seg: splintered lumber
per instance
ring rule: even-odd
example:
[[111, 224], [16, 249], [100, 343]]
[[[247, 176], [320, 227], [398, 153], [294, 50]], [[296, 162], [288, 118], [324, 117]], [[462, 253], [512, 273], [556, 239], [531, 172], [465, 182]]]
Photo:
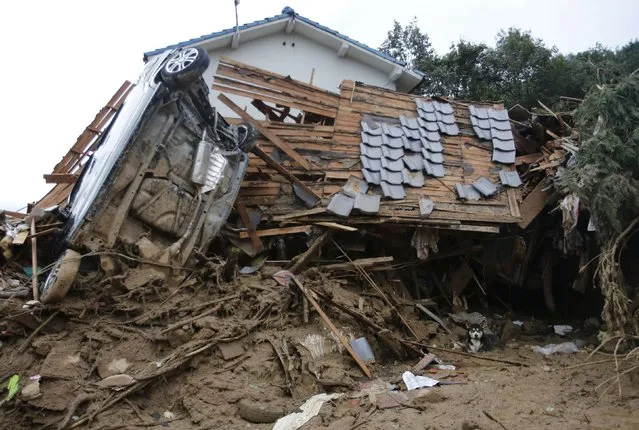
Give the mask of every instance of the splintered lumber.
[[264, 248], [259, 236], [256, 231], [251, 221], [245, 206], [241, 203], [237, 202], [236, 205], [236, 209], [241, 217], [242, 221], [247, 229], [247, 232], [254, 248], [257, 253], [261, 252]]
[[274, 216], [272, 221], [278, 222], [288, 220], [290, 219], [312, 215], [325, 213], [327, 209], [324, 207], [318, 207], [316, 208], [310, 209], [291, 213], [289, 214]]
[[249, 115], [239, 106], [223, 94], [219, 94], [218, 99], [235, 112], [238, 116], [251, 125], [257, 130], [274, 145], [293, 159], [306, 170], [311, 170], [311, 165], [308, 161], [274, 133], [266, 127], [263, 126]]
[[61, 183], [72, 184], [76, 182], [79, 176], [78, 174], [56, 173], [48, 174], [43, 175], [46, 183], [52, 183], [59, 184]]
[[[258, 237], [275, 236], [283, 235], [300, 233], [304, 233], [309, 234], [311, 231], [311, 226], [305, 225], [303, 226], [295, 226], [291, 227], [279, 228], [260, 230], [256, 230], [255, 233]], [[240, 234], [240, 239], [246, 239], [251, 237], [248, 231], [241, 231]]]
[[540, 161], [541, 160], [545, 157], [543, 153], [533, 153], [535, 154], [530, 154], [519, 156], [515, 158], [515, 164], [518, 166], [524, 164], [532, 164]]
[[341, 333], [322, 309], [313, 297], [311, 292], [305, 288], [302, 284], [292, 273], [286, 271], [282, 271], [275, 274], [276, 281], [280, 277], [286, 277], [290, 279], [300, 290], [318, 313], [334, 335], [338, 338], [340, 342], [356, 362], [368, 378], [372, 378], [372, 375], [369, 369], [352, 348], [345, 336]]
[[314, 224], [329, 228], [342, 231], [353, 232], [358, 230], [357, 228], [349, 226], [346, 226], [338, 223], [332, 222], [317, 222]]
[[393, 263], [393, 256], [383, 257], [367, 258], [349, 261], [350, 262], [342, 263], [332, 264], [320, 267], [323, 270], [331, 271], [348, 270], [355, 269], [358, 267], [365, 268], [369, 268], [375, 270], [379, 265], [382, 270], [386, 270], [390, 268], [387, 263]]
[[279, 173], [285, 177], [292, 183], [297, 186], [306, 193], [306, 194], [315, 198], [315, 204], [322, 200], [320, 196], [319, 196], [309, 188], [301, 181], [286, 169], [273, 159], [259, 147], [255, 146], [252, 151], [255, 154], [267, 163], [271, 167]]
[[552, 198], [554, 193], [550, 191], [542, 191], [545, 185], [543, 180], [526, 196], [521, 205], [520, 209], [522, 220], [518, 225], [523, 229], [527, 228], [530, 223], [537, 217]]
[[332, 230], [326, 230], [318, 239], [314, 241], [312, 245], [304, 253], [299, 256], [290, 268], [291, 273], [298, 273], [305, 268], [312, 258], [317, 255], [320, 249], [331, 236], [333, 235], [334, 231]]

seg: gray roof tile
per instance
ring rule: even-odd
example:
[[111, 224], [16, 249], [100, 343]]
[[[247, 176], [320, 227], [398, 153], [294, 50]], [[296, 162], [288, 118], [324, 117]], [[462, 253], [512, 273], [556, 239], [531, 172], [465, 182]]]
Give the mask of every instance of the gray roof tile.
[[384, 157], [381, 160], [381, 166], [386, 169], [392, 171], [397, 172], [401, 172], [401, 169], [402, 171], [404, 165], [402, 160], [400, 159], [396, 160], [392, 160]]
[[437, 121], [437, 114], [434, 112], [426, 112], [422, 110], [418, 110], [419, 118], [421, 121], [420, 125], [424, 127], [426, 126], [422, 124], [424, 123], [435, 122]]
[[384, 134], [388, 135], [388, 136], [397, 138], [398, 137], [404, 136], [404, 132], [403, 128], [399, 125], [392, 124], [382, 123], [382, 127], [384, 131]]
[[442, 123], [438, 123], [441, 132], [448, 135], [453, 136], [458, 135], [459, 133], [459, 129], [457, 125], [457, 124], [448, 125]]
[[384, 145], [383, 147], [382, 145], [381, 151], [384, 157], [388, 159], [394, 160], [398, 160], [400, 158], [404, 156], [404, 149], [402, 148], [392, 148]]
[[491, 129], [495, 129], [504, 131], [508, 131], [512, 130], [511, 126], [509, 121], [496, 120], [491, 118], [489, 120], [491, 128]]
[[456, 184], [457, 193], [460, 199], [467, 200], [479, 200], [481, 196], [478, 191], [474, 189], [471, 185], [460, 184]]
[[365, 180], [354, 176], [350, 176], [345, 184], [342, 189], [342, 193], [348, 196], [353, 197], [360, 193], [365, 193], [368, 189], [368, 185]]
[[501, 170], [499, 173], [501, 183], [506, 186], [513, 187], [518, 187], [522, 185], [522, 182], [517, 171], [511, 171]]
[[384, 158], [380, 159], [377, 159], [369, 158], [361, 154], [360, 159], [363, 168], [366, 169], [377, 172], [381, 170], [382, 165], [381, 160]]
[[370, 184], [374, 184], [379, 185], [381, 181], [381, 173], [378, 171], [373, 171], [366, 169], [362, 169], [362, 172], [366, 181]]
[[436, 110], [444, 114], [453, 114], [454, 110], [451, 104], [445, 102], [433, 101]]
[[434, 202], [431, 200], [427, 198], [422, 198], [419, 200], [419, 204], [420, 216], [425, 217], [431, 214], [434, 208]]
[[492, 138], [491, 130], [490, 129], [486, 130], [475, 126], [473, 126], [473, 129], [477, 135], [479, 139], [486, 140], [491, 140]]
[[453, 114], [452, 113], [448, 114], [445, 114], [440, 112], [436, 112], [436, 113], [438, 124], [445, 123], [443, 124], [452, 125], [456, 123], [455, 118]]
[[401, 115], [400, 118], [400, 123], [401, 123], [403, 127], [415, 130], [419, 128], [418, 118], [410, 118], [403, 115]]
[[385, 140], [383, 144], [392, 148], [403, 148], [407, 139], [405, 136], [395, 137], [384, 136]]
[[409, 171], [405, 169], [402, 173], [403, 175], [404, 183], [409, 185], [412, 187], [420, 188], [424, 186], [424, 177], [422, 171]]
[[417, 140], [419, 140], [421, 137], [420, 129], [413, 130], [408, 128], [405, 128], [404, 130], [405, 134], [408, 139]]
[[354, 206], [354, 198], [344, 195], [346, 194], [338, 193], [333, 196], [327, 208], [327, 211], [336, 215], [347, 217], [349, 216]]
[[474, 117], [471, 117], [471, 123], [475, 126], [481, 128], [485, 130], [490, 130], [491, 128], [489, 119], [482, 119]]
[[421, 151], [422, 144], [421, 141], [407, 139], [405, 143], [404, 149], [408, 151], [419, 152]]
[[429, 141], [428, 144], [429, 144], [429, 148], [426, 149], [428, 149], [432, 152], [439, 153], [443, 152], [443, 147], [440, 141]]
[[406, 154], [403, 158], [403, 160], [408, 169], [415, 171], [420, 171], [424, 169], [424, 165], [423, 160], [421, 153], [412, 153], [410, 154]]
[[504, 164], [511, 164], [515, 162], [515, 155], [516, 151], [502, 151], [495, 149], [493, 152], [492, 161], [497, 162]]
[[360, 211], [365, 213], [374, 214], [379, 212], [380, 204], [381, 199], [379, 195], [357, 194], [355, 197], [354, 208]]
[[495, 185], [486, 178], [484, 177], [480, 177], [471, 185], [484, 196], [487, 197], [491, 196], [497, 193], [497, 189]]
[[487, 119], [489, 118], [489, 114], [487, 109], [483, 107], [480, 107], [471, 105], [470, 104], [469, 109], [471, 116], [482, 119]]
[[516, 150], [514, 140], [504, 141], [497, 139], [494, 138], [493, 140], [492, 138], [493, 148], [496, 149], [503, 151], [512, 151]]
[[386, 182], [390, 184], [396, 185], [400, 185], [404, 182], [404, 178], [402, 172], [403, 171], [396, 172], [398, 171], [391, 171], [387, 169], [383, 168], [381, 171], [381, 178], [382, 182]]
[[385, 135], [376, 136], [370, 135], [364, 132], [361, 133], [362, 142], [370, 146], [376, 147], [380, 147], [387, 139]]
[[426, 112], [433, 112], [435, 111], [435, 107], [432, 101], [425, 100], [421, 99], [416, 99], [416, 104], [419, 110], [422, 110]]
[[366, 156], [369, 158], [373, 158], [378, 159], [382, 157], [382, 148], [380, 147], [372, 147], [367, 145], [363, 143], [360, 143], [360, 150], [361, 154]]
[[373, 136], [377, 136], [382, 135], [383, 131], [380, 125], [374, 122], [370, 121], [370, 123], [366, 121], [362, 120], [364, 121], [361, 121], [361, 125], [362, 131], [368, 134]]
[[510, 129], [505, 131], [496, 129], [491, 129], [491, 131], [492, 137], [503, 141], [507, 141], [512, 140], [514, 139], [512, 131]]
[[382, 181], [381, 186], [384, 196], [393, 199], [397, 200], [405, 198], [406, 194], [402, 185], [395, 185]]
[[430, 141], [434, 141], [439, 142], [441, 139], [439, 132], [435, 131], [427, 131], [423, 129], [421, 129], [421, 136]]
[[428, 175], [436, 177], [440, 177], [440, 178], [445, 176], [445, 170], [443, 164], [435, 164], [425, 159], [423, 160], [425, 169]]
[[430, 131], [437, 131], [438, 129], [437, 124], [436, 117], [434, 113], [430, 114], [427, 115], [432, 115], [432, 117], [422, 117], [420, 113], [418, 120], [421, 128]]
[[428, 151], [429, 150], [422, 149], [422, 156], [427, 160], [433, 163], [440, 164], [442, 164], [444, 159], [443, 158], [443, 154], [441, 153], [436, 153]]
[[508, 111], [504, 109], [488, 109], [488, 113], [490, 117], [490, 118], [501, 121], [509, 121], [509, 118]]

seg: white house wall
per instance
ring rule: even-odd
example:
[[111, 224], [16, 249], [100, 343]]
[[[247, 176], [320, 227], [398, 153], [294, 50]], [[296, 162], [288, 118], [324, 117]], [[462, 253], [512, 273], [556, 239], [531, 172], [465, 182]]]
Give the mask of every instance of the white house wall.
[[[348, 51], [345, 57], [339, 57], [336, 50], [331, 49], [299, 34], [282, 32], [265, 36], [255, 40], [244, 42], [240, 39], [240, 45], [236, 50], [230, 47], [209, 51], [211, 63], [204, 76], [210, 88], [213, 83], [213, 77], [219, 61], [220, 57], [228, 57], [238, 61], [283, 75], [289, 75], [294, 79], [304, 82], [309, 82], [313, 68], [313, 85], [335, 93], [339, 93], [339, 86], [343, 80], [354, 80], [377, 86], [395, 90], [395, 83], [389, 81], [388, 74], [374, 69], [358, 61], [348, 58]], [[230, 98], [256, 118], [263, 118], [262, 114], [250, 105], [251, 100], [247, 98], [228, 94]], [[233, 117], [237, 116], [217, 100], [218, 92], [214, 90], [211, 95], [212, 102], [223, 116]]]

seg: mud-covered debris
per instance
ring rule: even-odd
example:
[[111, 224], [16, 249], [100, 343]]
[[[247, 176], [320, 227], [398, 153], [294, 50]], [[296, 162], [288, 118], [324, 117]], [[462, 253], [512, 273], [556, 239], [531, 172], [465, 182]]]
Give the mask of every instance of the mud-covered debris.
[[252, 423], [273, 423], [286, 414], [286, 409], [265, 403], [258, 403], [244, 399], [238, 403], [238, 415], [243, 418], [243, 419]]
[[131, 376], [127, 374], [116, 374], [103, 379], [96, 384], [103, 388], [114, 388], [114, 389], [126, 387], [136, 382], [136, 380]]

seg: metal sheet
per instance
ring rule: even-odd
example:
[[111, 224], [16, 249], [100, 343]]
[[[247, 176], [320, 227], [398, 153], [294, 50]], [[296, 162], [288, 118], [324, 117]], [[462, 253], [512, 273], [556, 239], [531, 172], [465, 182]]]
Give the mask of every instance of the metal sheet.
[[354, 198], [353, 198], [341, 193], [338, 193], [333, 196], [327, 208], [327, 211], [336, 215], [344, 217], [348, 217], [350, 214], [354, 206]]
[[381, 186], [384, 196], [395, 200], [404, 199], [406, 195], [404, 189], [402, 185], [395, 185], [382, 181]]
[[483, 195], [483, 196], [488, 197], [493, 195], [497, 193], [497, 189], [495, 185], [486, 178], [484, 177], [480, 177], [473, 183], [473, 187]]
[[355, 196], [354, 208], [364, 213], [373, 214], [378, 213], [380, 206], [381, 196], [377, 195], [359, 194]]

